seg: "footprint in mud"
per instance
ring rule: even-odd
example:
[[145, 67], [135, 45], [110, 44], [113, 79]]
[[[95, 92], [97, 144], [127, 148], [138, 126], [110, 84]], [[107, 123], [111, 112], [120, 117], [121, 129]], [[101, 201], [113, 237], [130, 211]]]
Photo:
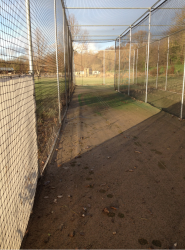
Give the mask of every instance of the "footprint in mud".
[[114, 196], [112, 194], [108, 194], [107, 196], [108, 198], [112, 198]]

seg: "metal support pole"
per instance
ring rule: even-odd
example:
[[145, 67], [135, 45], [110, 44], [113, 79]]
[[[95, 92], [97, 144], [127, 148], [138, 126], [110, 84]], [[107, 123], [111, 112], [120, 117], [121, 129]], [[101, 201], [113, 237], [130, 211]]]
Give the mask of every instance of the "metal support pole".
[[150, 32], [151, 18], [151, 8], [149, 11], [149, 26], [148, 41], [148, 48], [147, 63], [147, 69], [146, 84], [146, 90], [145, 103], [147, 103], [148, 93], [148, 82], [149, 68], [149, 59], [150, 45], [150, 34], [151, 36]]
[[70, 102], [70, 76], [69, 71], [70, 63], [69, 59], [70, 55], [69, 46], [69, 27], [67, 27], [67, 43], [68, 57], [68, 92], [69, 98], [68, 102]]
[[76, 83], [75, 82], [75, 70], [74, 57], [74, 49], [73, 52], [73, 90]]
[[133, 85], [135, 81], [135, 49], [134, 51], [133, 64]]
[[146, 47], [146, 52], [145, 65], [145, 78], [144, 87], [146, 84], [146, 76], [147, 62], [147, 44]]
[[32, 42], [31, 27], [30, 11], [30, 1], [28, 0], [26, 0], [26, 13], [27, 25], [27, 29], [28, 45], [28, 50], [29, 66], [29, 72], [30, 74], [34, 74], [33, 63], [33, 57]]
[[138, 60], [138, 49], [137, 47], [137, 51], [136, 62], [136, 85], [137, 83], [137, 72]]
[[71, 54], [71, 92], [73, 89], [73, 75], [74, 67], [73, 69], [74, 63], [73, 65], [74, 56], [72, 43], [71, 34], [70, 36], [70, 40]]
[[156, 85], [156, 90], [158, 86], [158, 82], [159, 68], [159, 50], [160, 46], [160, 42], [159, 40], [158, 47], [158, 55], [157, 68], [157, 72]]
[[60, 87], [59, 76], [58, 61], [58, 52], [57, 37], [57, 26], [56, 11], [56, 0], [54, 0], [54, 12], [55, 28], [55, 41], [56, 57], [56, 61], [57, 77], [58, 93], [58, 99], [59, 115], [59, 123], [61, 123], [61, 110], [60, 95]]
[[119, 75], [118, 88], [118, 93], [120, 90], [120, 35], [119, 37]]
[[104, 86], [105, 84], [105, 49], [104, 51]]
[[66, 104], [66, 108], [68, 104], [67, 90], [66, 75], [66, 48], [65, 41], [66, 43], [65, 35], [66, 37], [65, 28], [66, 23], [65, 20], [65, 11], [63, 7], [63, 48], [64, 52], [63, 50], [64, 56], [64, 64], [65, 78], [65, 90]]
[[167, 86], [168, 76], [168, 65], [169, 61], [168, 63], [169, 59], [169, 35], [168, 37], [168, 45], [167, 58], [167, 62], [166, 75], [166, 79], [165, 88], [165, 92], [167, 90]]
[[184, 71], [183, 80], [182, 93], [181, 106], [181, 110], [180, 117], [182, 120], [183, 116], [183, 112], [184, 98], [185, 83], [185, 53], [184, 56]]
[[130, 89], [131, 75], [131, 49], [132, 35], [132, 27], [130, 27], [130, 42], [129, 57], [129, 80], [128, 91], [128, 95], [130, 95]]
[[[81, 69], [82, 67], [81, 71], [81, 73], [83, 68], [82, 63], [82, 50], [81, 52]], [[83, 85], [83, 73], [82, 75], [82, 87]]]
[[115, 80], [116, 76], [116, 40], [115, 43], [115, 54], [114, 67], [114, 88], [116, 91], [116, 84]]

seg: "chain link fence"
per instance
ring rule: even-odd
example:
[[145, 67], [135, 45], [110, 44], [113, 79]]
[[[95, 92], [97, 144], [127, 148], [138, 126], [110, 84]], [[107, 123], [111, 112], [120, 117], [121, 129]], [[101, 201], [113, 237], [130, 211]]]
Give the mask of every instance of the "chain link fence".
[[69, 30], [63, 1], [59, 0], [40, 0], [42, 1], [30, 0], [21, 1], [1, 0], [0, 57], [0, 139], [0, 220], [1, 224], [0, 249], [18, 249], [24, 236], [34, 200], [38, 178], [46, 166], [50, 157], [60, 130], [61, 124], [64, 117], [74, 89], [73, 60], [73, 50], [70, 30]]
[[167, 0], [158, 6], [151, 9], [122, 35], [116, 41], [115, 47], [116, 51], [115, 76], [115, 87], [116, 89], [142, 101], [147, 102], [161, 109], [181, 118], [185, 118], [184, 95], [184, 47], [185, 28], [184, 24], [185, 10], [185, 5], [183, 1]]

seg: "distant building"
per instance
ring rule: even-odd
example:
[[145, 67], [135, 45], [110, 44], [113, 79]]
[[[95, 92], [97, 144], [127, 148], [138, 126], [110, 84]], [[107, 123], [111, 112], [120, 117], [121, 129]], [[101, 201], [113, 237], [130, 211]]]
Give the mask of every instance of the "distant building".
[[75, 72], [75, 76], [80, 76], [84, 75], [84, 71], [78, 71], [80, 72]]
[[94, 75], [96, 75], [100, 74], [100, 71], [92, 71], [93, 76]]
[[91, 75], [92, 75], [92, 69], [90, 68], [84, 68], [84, 76], [87, 77]]
[[0, 67], [0, 74], [10, 74], [14, 73], [14, 69], [12, 68]]

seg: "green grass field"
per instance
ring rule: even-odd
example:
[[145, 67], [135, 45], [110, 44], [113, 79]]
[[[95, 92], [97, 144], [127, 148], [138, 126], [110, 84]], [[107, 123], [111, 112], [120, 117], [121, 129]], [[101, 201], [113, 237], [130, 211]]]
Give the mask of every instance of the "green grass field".
[[[58, 93], [57, 78], [39, 78], [41, 79], [35, 78], [35, 93], [36, 99], [37, 115], [40, 115], [44, 113], [46, 116], [47, 114], [50, 116], [56, 116], [56, 111], [58, 114]], [[65, 82], [63, 78], [61, 78], [60, 81], [60, 91], [61, 99], [64, 92], [65, 94]]]
[[[88, 86], [95, 85], [93, 86], [100, 85], [104, 85], [104, 81], [103, 77], [77, 77], [75, 78], [76, 82], [76, 85], [81, 86]], [[114, 77], [105, 77], [105, 85], [113, 85], [114, 83]]]
[[[42, 166], [42, 162], [45, 162], [46, 160], [52, 145], [55, 138], [53, 134], [57, 132], [59, 125], [59, 118], [58, 120], [59, 115], [58, 94], [57, 78], [36, 78], [34, 79], [35, 83], [35, 87], [36, 107], [37, 125], [38, 135], [38, 147], [39, 151], [38, 154], [40, 166]], [[61, 78], [60, 81], [60, 86], [61, 108], [61, 113], [62, 111], [62, 98], [64, 98], [65, 88], [65, 82], [63, 78]]]

